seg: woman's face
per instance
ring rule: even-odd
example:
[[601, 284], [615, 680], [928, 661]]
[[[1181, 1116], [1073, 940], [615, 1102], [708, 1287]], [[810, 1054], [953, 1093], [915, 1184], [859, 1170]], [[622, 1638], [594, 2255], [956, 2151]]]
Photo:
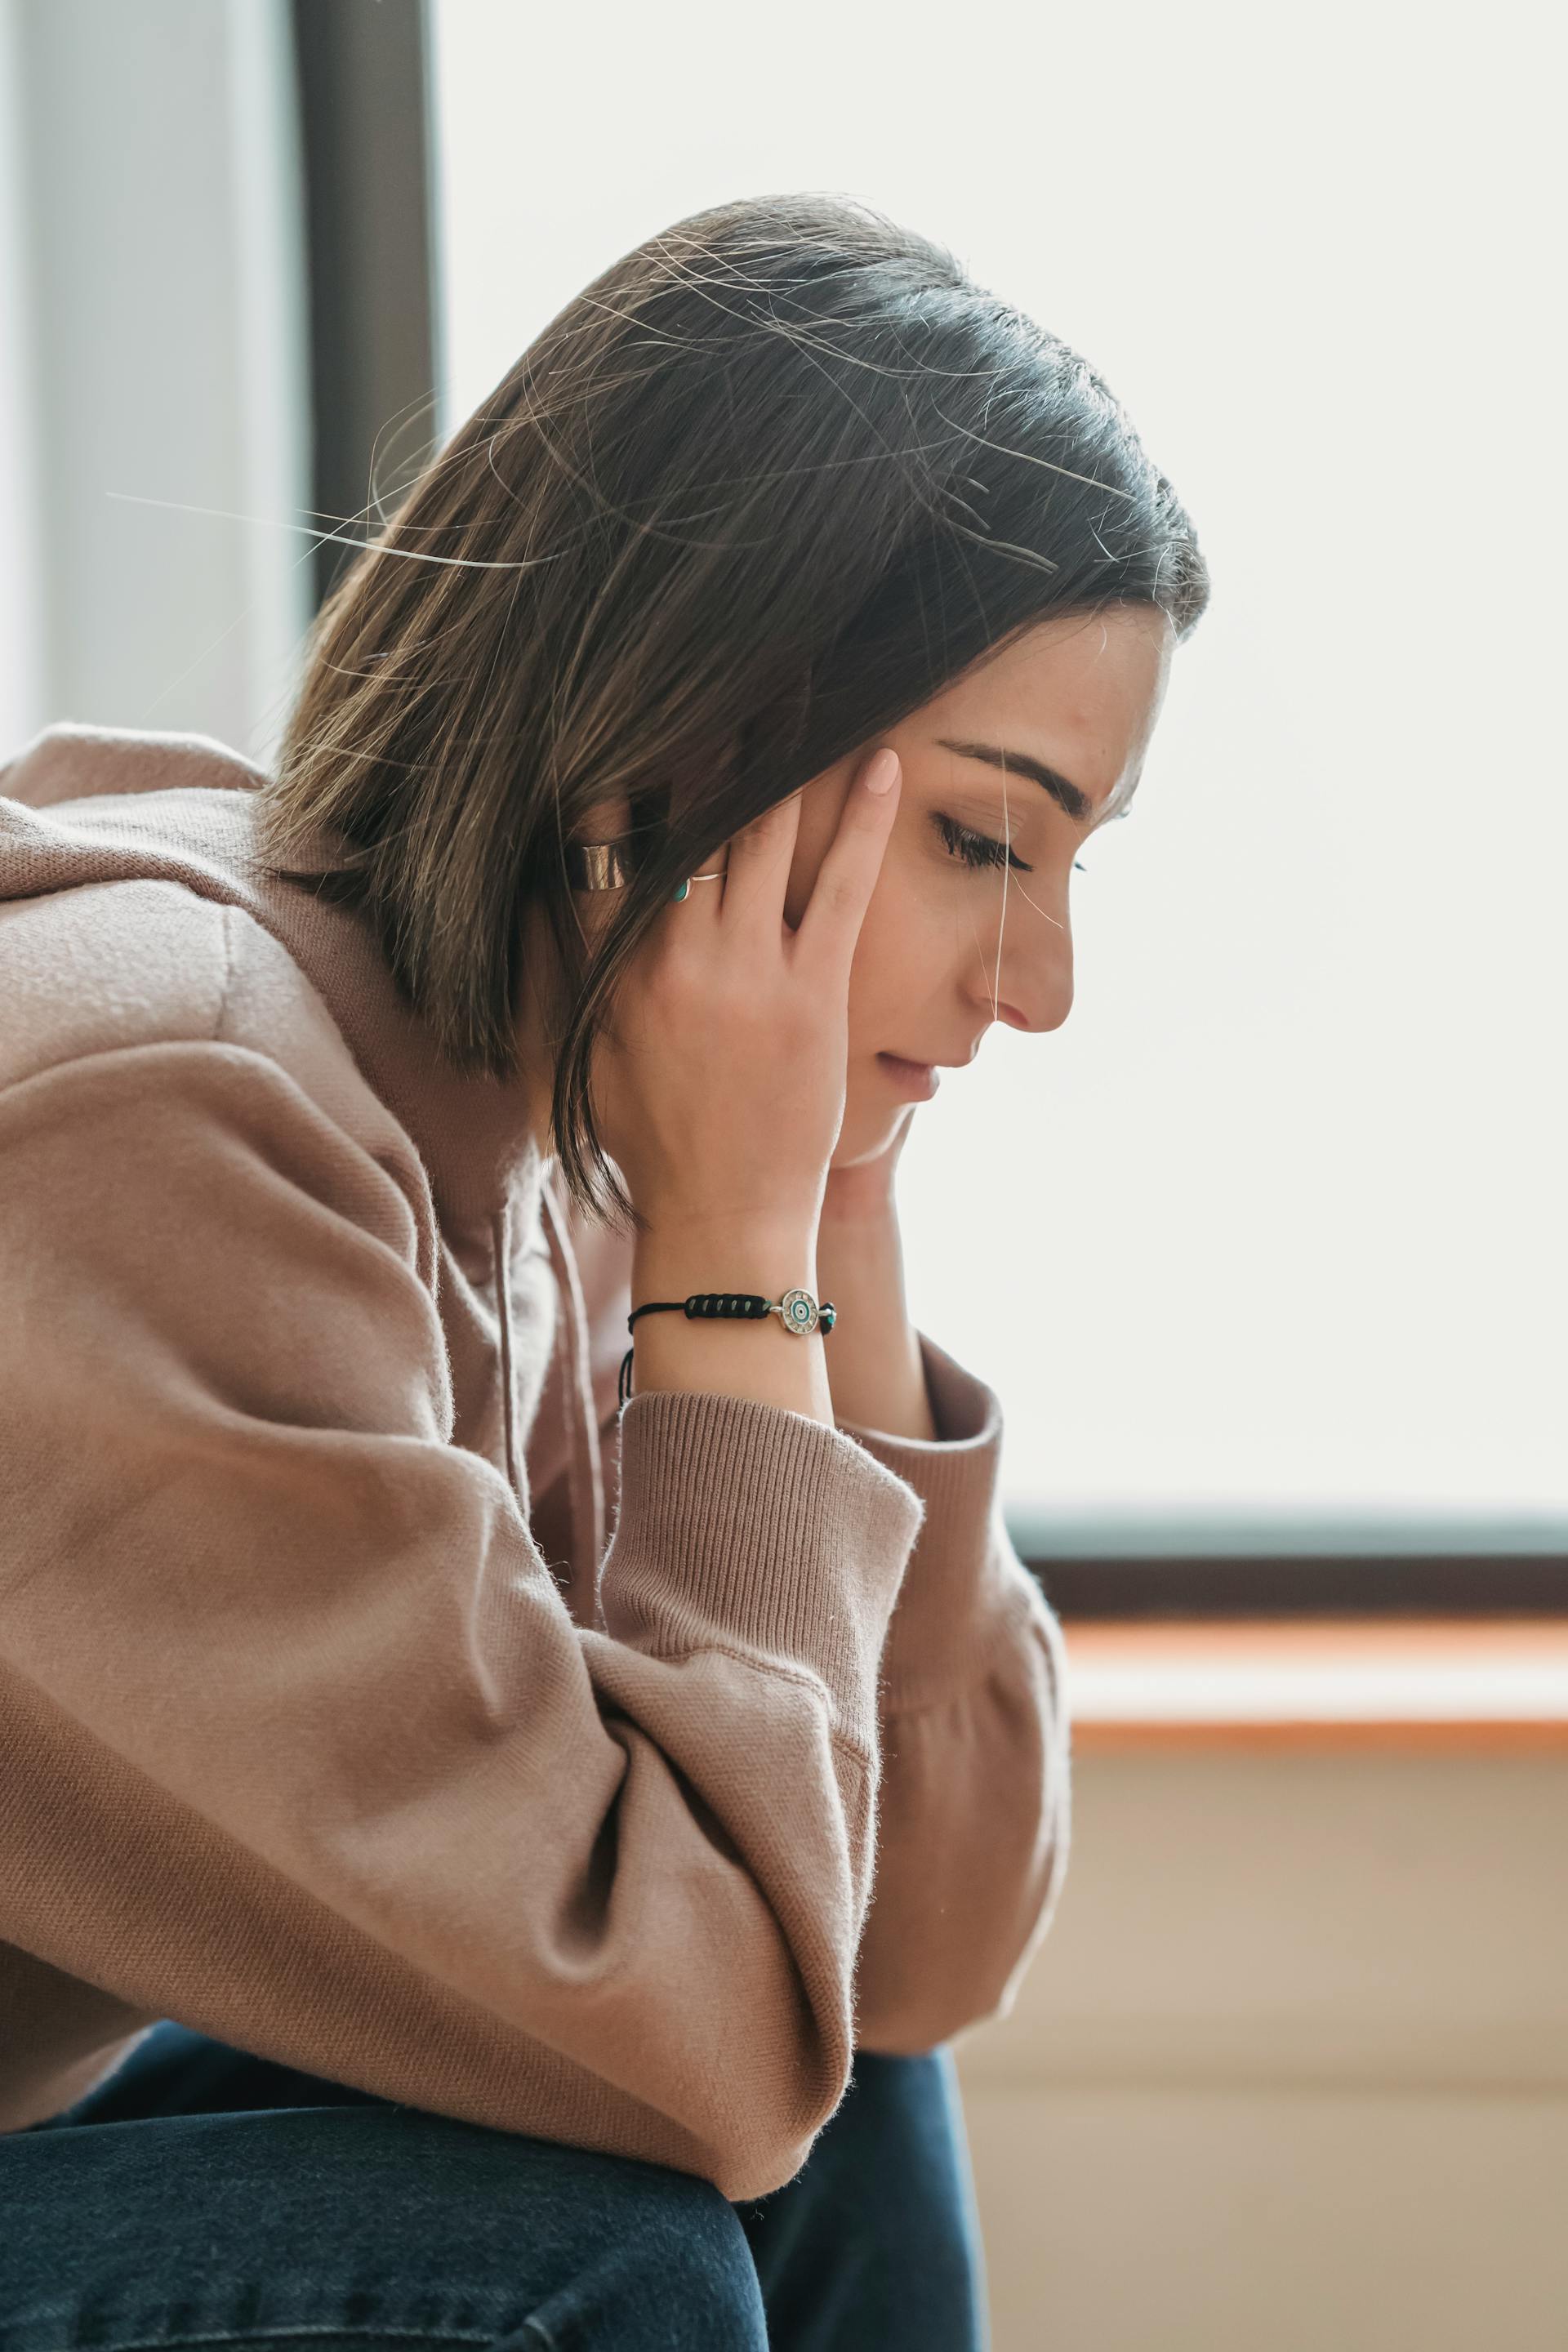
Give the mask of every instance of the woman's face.
[[[994, 1020], [1032, 1032], [1054, 1031], [1067, 1019], [1074, 994], [1068, 875], [1089, 834], [1127, 812], [1165, 692], [1174, 634], [1164, 614], [1145, 606], [1119, 606], [1098, 614], [1048, 620], [803, 788], [797, 842], [785, 903], [786, 920], [797, 926], [863, 759], [883, 742], [897, 750], [903, 769], [900, 804], [851, 967], [847, 1108], [832, 1166], [842, 1169], [877, 1157], [911, 1115], [915, 1095], [879, 1055], [944, 1066], [969, 1062]], [[1052, 787], [1027, 773], [1026, 760], [1056, 772]]]
[[[898, 751], [903, 770], [900, 802], [850, 974], [846, 1111], [831, 1165], [839, 1170], [874, 1159], [892, 1143], [920, 1098], [879, 1056], [948, 1066], [972, 1061], [993, 1021], [1045, 1033], [1066, 1021], [1074, 993], [1068, 880], [1075, 856], [1091, 831], [1126, 813], [1164, 694], [1174, 632], [1155, 608], [1131, 605], [1043, 622], [907, 718], [804, 785], [784, 914], [797, 927], [863, 760], [883, 742]], [[609, 841], [626, 829], [624, 802], [589, 811], [582, 838]], [[548, 1119], [550, 1078], [542, 1068], [531, 1080], [541, 1134]], [[1026, 761], [1055, 772], [1058, 783], [1047, 788], [1027, 772]], [[585, 900], [584, 934], [592, 937], [594, 900]], [[529, 990], [546, 984], [529, 961]]]

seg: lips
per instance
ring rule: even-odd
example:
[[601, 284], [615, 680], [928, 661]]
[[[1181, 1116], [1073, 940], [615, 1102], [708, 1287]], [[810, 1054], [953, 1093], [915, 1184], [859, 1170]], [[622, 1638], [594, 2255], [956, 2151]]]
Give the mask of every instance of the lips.
[[885, 1053], [878, 1056], [885, 1065], [890, 1084], [910, 1098], [929, 1100], [935, 1096], [941, 1082], [936, 1065], [919, 1064]]

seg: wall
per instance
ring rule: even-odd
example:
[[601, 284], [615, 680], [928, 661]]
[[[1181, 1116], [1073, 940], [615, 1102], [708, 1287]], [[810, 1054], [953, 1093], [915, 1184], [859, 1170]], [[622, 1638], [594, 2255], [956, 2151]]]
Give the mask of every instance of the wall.
[[995, 2352], [1561, 2352], [1568, 2338], [1568, 1754], [1183, 1751], [1081, 1754], [1076, 1761], [1074, 1847], [1058, 1913], [1006, 2020], [976, 2029], [956, 2044], [990, 2272]]
[[10, 551], [4, 610], [27, 625], [13, 637], [0, 703], [7, 749], [54, 719], [209, 733], [265, 759], [291, 689], [298, 642], [309, 618], [308, 539], [280, 526], [304, 521], [310, 465], [301, 319], [303, 274], [285, 11], [255, 0], [7, 0], [0, 28], [0, 106], [9, 107], [8, 171], [0, 196], [0, 426], [5, 427], [0, 511]]

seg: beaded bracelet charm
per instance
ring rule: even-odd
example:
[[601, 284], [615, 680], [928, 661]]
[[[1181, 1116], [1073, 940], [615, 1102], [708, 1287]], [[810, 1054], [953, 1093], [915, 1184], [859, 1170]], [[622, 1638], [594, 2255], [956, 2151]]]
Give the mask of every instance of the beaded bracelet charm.
[[[681, 1301], [648, 1302], [632, 1311], [626, 1319], [629, 1330], [640, 1316], [655, 1311], [683, 1311], [688, 1318], [760, 1319], [777, 1313], [784, 1329], [805, 1337], [820, 1328], [825, 1336], [834, 1328], [837, 1312], [830, 1301], [817, 1302], [806, 1289], [794, 1288], [775, 1302], [760, 1294], [698, 1293]], [[628, 1349], [621, 1365], [617, 1402], [624, 1406], [631, 1393], [632, 1349]]]

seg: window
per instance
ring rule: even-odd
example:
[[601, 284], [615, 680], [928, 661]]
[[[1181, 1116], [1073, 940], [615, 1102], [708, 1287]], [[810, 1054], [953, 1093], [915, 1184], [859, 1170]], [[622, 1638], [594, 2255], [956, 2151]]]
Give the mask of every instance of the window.
[[[1281, 19], [1234, 5], [1020, 12], [991, 5], [929, 22], [805, 2], [787, 20], [706, 4], [600, 18], [437, 0], [431, 10], [443, 436], [588, 278], [649, 231], [732, 192], [846, 188], [934, 234], [1100, 369], [1193, 515], [1215, 579], [1212, 609], [1183, 650], [1131, 821], [1094, 837], [1073, 885], [1077, 1003], [1059, 1033], [1028, 1038], [999, 1025], [918, 1118], [900, 1174], [915, 1319], [1002, 1395], [1009, 1519], [1057, 1592], [1127, 1591], [1302, 1595], [1454, 1597], [1456, 1580], [1489, 1604], [1568, 1594], [1568, 1107], [1562, 1070], [1568, 985], [1568, 807], [1556, 704], [1565, 601], [1551, 489], [1563, 339], [1547, 84], [1513, 68], [1525, 9], [1504, 0], [1478, 47], [1458, 17], [1384, 6]], [[1057, 1232], [1054, 1203], [1089, 1219], [1087, 1241]]]

